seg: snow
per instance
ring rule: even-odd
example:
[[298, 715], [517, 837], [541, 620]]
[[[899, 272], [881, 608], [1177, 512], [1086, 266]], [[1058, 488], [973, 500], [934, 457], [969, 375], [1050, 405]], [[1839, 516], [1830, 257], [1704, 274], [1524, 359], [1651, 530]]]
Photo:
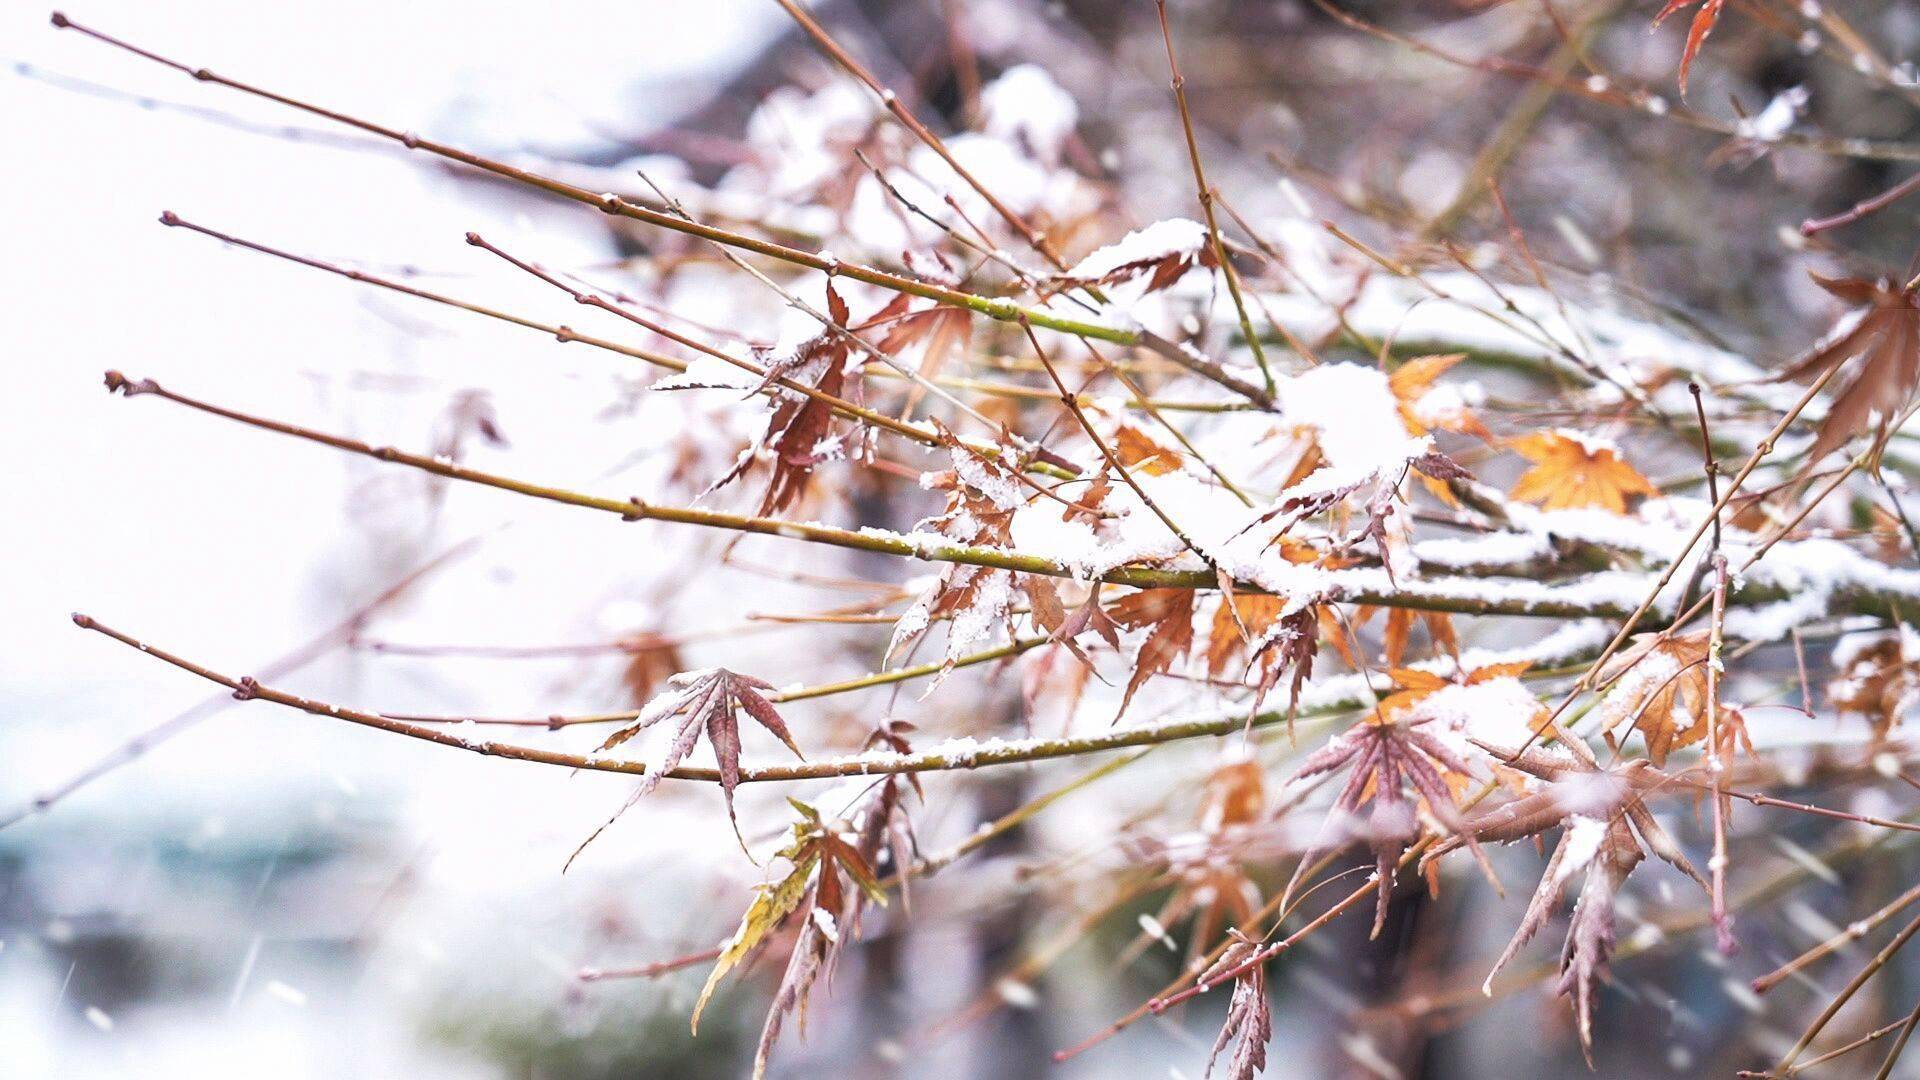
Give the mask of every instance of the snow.
[[1414, 717], [1433, 720], [1435, 726], [1490, 745], [1512, 747], [1526, 745], [1533, 737], [1533, 722], [1541, 712], [1540, 699], [1515, 677], [1504, 676], [1469, 685], [1455, 684], [1441, 689], [1421, 700], [1415, 707]]
[[1411, 450], [1411, 441], [1385, 374], [1376, 368], [1352, 363], [1336, 363], [1317, 366], [1280, 382], [1277, 394], [1285, 421], [1313, 429], [1322, 452], [1333, 466], [1358, 470], [1398, 468], [1425, 450]]
[[1186, 218], [1163, 219], [1128, 233], [1119, 241], [1095, 250], [1068, 271], [1067, 277], [1083, 280], [1098, 280], [1125, 266], [1162, 260], [1171, 256], [1194, 257], [1211, 242], [1205, 226]]
[[1043, 67], [1032, 64], [1021, 64], [1010, 68], [981, 90], [980, 101], [985, 133], [1013, 144], [1024, 142], [1043, 162], [1051, 165], [1059, 162], [1063, 145], [1078, 125], [1079, 110], [1076, 102]]
[[1739, 122], [1737, 129], [1743, 137], [1765, 142], [1777, 141], [1788, 133], [1794, 124], [1805, 111], [1810, 101], [1811, 91], [1804, 86], [1796, 85], [1777, 93], [1757, 115]]

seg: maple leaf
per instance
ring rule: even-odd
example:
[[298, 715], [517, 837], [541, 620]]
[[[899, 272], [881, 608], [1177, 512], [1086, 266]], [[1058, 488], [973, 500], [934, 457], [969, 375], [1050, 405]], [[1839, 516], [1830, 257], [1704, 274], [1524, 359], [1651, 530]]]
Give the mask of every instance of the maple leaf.
[[1686, 95], [1690, 67], [1718, 20], [1725, 5], [1725, 0], [1669, 0], [1656, 16], [1653, 25], [1657, 27], [1670, 16], [1697, 2], [1701, 5], [1691, 21], [1678, 72], [1678, 83], [1682, 96]]
[[[833, 407], [820, 399], [777, 388], [768, 426], [757, 446], [742, 453], [733, 468], [707, 488], [709, 493], [741, 477], [763, 451], [770, 455], [774, 471], [757, 513], [762, 515], [775, 514], [791, 505], [806, 491], [817, 463], [846, 454], [846, 435], [833, 435]], [[784, 355], [757, 348], [755, 354], [766, 374], [750, 393], [760, 393], [784, 379], [807, 383], [823, 393], [837, 397], [858, 396], [861, 380], [848, 380], [852, 346], [846, 335], [829, 327]], [[847, 325], [848, 308], [830, 282], [827, 287], [828, 314], [837, 327]]]
[[1518, 678], [1532, 666], [1531, 660], [1487, 665], [1460, 673], [1456, 679], [1448, 679], [1424, 670], [1408, 668], [1391, 668], [1388, 674], [1397, 689], [1379, 701], [1375, 707], [1376, 715], [1389, 720], [1410, 711], [1427, 698], [1451, 686], [1478, 686], [1503, 678]]
[[1188, 967], [1195, 967], [1202, 954], [1213, 946], [1223, 929], [1245, 924], [1253, 918], [1261, 897], [1261, 890], [1242, 865], [1250, 843], [1264, 838], [1253, 830], [1265, 807], [1265, 778], [1261, 765], [1250, 757], [1236, 756], [1215, 768], [1204, 782], [1197, 844], [1191, 832], [1161, 843], [1145, 845], [1148, 855], [1164, 860], [1175, 881], [1174, 890], [1153, 918], [1157, 926], [1148, 927], [1120, 956], [1120, 963], [1128, 964], [1157, 939], [1170, 943], [1165, 931], [1191, 918], [1188, 952]]
[[1431, 612], [1399, 607], [1384, 609], [1372, 606], [1361, 606], [1355, 611], [1355, 628], [1362, 627], [1381, 610], [1386, 610], [1382, 649], [1387, 668], [1400, 668], [1405, 656], [1413, 627], [1417, 621], [1425, 625], [1430, 639], [1436, 650], [1458, 651], [1458, 639], [1449, 614], [1444, 612]]
[[1815, 282], [1839, 299], [1856, 307], [1807, 355], [1774, 376], [1774, 380], [1810, 381], [1838, 368], [1848, 368], [1835, 378], [1843, 381], [1804, 460], [1806, 470], [1857, 435], [1872, 429], [1876, 433], [1872, 451], [1875, 465], [1890, 433], [1890, 425], [1911, 403], [1920, 384], [1920, 299], [1913, 290], [1898, 288], [1888, 281], [1814, 276]]
[[[950, 355], [956, 351], [964, 353], [973, 339], [973, 313], [965, 308], [920, 301], [908, 294], [898, 294], [870, 318], [853, 329], [862, 331], [884, 327], [877, 348], [882, 352], [902, 358], [910, 349], [918, 348], [920, 361], [916, 371], [930, 381], [939, 374]], [[925, 393], [925, 386], [916, 382], [909, 390], [902, 415], [910, 415]], [[945, 284], [957, 286], [960, 282], [956, 275], [941, 274]]]
[[643, 703], [651, 699], [660, 687], [673, 675], [684, 669], [677, 645], [672, 639], [658, 634], [642, 632], [628, 636], [618, 644], [630, 657], [621, 675], [621, 681], [635, 702]]
[[684, 760], [704, 731], [717, 763], [723, 795], [737, 834], [738, 824], [734, 814], [733, 793], [739, 782], [740, 736], [738, 714], [741, 709], [785, 744], [798, 757], [803, 757], [780, 715], [760, 692], [772, 688], [768, 682], [715, 667], [680, 673], [667, 679], [667, 688], [650, 701], [634, 721], [611, 734], [596, 752], [611, 750], [669, 717], [681, 716], [681, 724], [657, 761], [618, 811], [583, 841], [568, 860], [568, 865], [603, 831], [655, 787]]
[[1837, 676], [1826, 685], [1828, 699], [1839, 712], [1863, 714], [1872, 722], [1876, 738], [1884, 740], [1920, 695], [1920, 644], [1904, 626], [1899, 632], [1865, 641], [1846, 642], [1835, 650], [1834, 661]]
[[1435, 380], [1467, 357], [1465, 353], [1413, 357], [1401, 363], [1388, 376], [1389, 387], [1396, 400], [1399, 414], [1409, 434], [1415, 436], [1428, 434], [1430, 428], [1454, 433], [1471, 434], [1487, 440], [1492, 440], [1492, 434], [1465, 403], [1455, 396], [1436, 391]]
[[1289, 735], [1301, 688], [1311, 673], [1313, 661], [1317, 655], [1321, 628], [1328, 612], [1327, 605], [1289, 600], [1288, 605], [1253, 645], [1253, 661], [1262, 666], [1253, 706], [1255, 713], [1284, 673], [1291, 672], [1288, 713]]
[[840, 924], [851, 908], [865, 901], [884, 905], [885, 898], [868, 858], [808, 804], [789, 798], [800, 817], [793, 827], [793, 839], [775, 856], [790, 863], [790, 872], [777, 883], [756, 886], [755, 897], [735, 932], [724, 945], [692, 1011], [691, 1028], [696, 1035], [701, 1014], [724, 977], [763, 946], [769, 934], [806, 905], [795, 945], [756, 1052], [754, 1077], [761, 1077], [786, 1013], [797, 1010], [804, 1026], [805, 999], [810, 986], [823, 971], [830, 969], [840, 942]]
[[[1024, 490], [1011, 470], [992, 457], [965, 446], [935, 422], [943, 442], [948, 446], [954, 467], [951, 471], [924, 474], [922, 486], [948, 492], [948, 506], [943, 513], [918, 524], [920, 529], [932, 528], [944, 535], [969, 546], [1010, 547], [1012, 515], [1026, 504]], [[1014, 604], [1016, 575], [1009, 571], [958, 563], [947, 563], [935, 581], [898, 620], [888, 651], [889, 658], [906, 644], [920, 637], [936, 618], [950, 618], [946, 657], [948, 667], [997, 623], [1006, 622]], [[1044, 585], [1031, 591], [1040, 593], [1041, 618], [1051, 617], [1057, 605], [1057, 596], [1049, 603]]]
[[[1226, 1075], [1232, 1080], [1249, 1080], [1265, 1069], [1267, 1046], [1272, 1036], [1272, 1022], [1265, 981], [1264, 964], [1255, 964], [1237, 974], [1223, 1027], [1211, 1050], [1204, 1076], [1210, 1077], [1218, 1057], [1230, 1042], [1235, 1043]], [[1200, 985], [1210, 985], [1212, 981], [1246, 962], [1258, 948], [1258, 943], [1240, 933], [1237, 928], [1230, 931], [1235, 941], [1199, 979]]]
[[1112, 450], [1119, 461], [1131, 472], [1155, 476], [1178, 472], [1181, 466], [1181, 457], [1178, 451], [1160, 442], [1132, 423], [1122, 423], [1113, 431]]
[[[787, 1015], [794, 1014], [804, 1036], [808, 997], [815, 982], [831, 974], [847, 934], [858, 937], [866, 902], [886, 903], [874, 870], [882, 851], [890, 855], [899, 881], [903, 908], [908, 905], [908, 877], [915, 841], [901, 804], [905, 787], [920, 792], [917, 776], [894, 774], [881, 779], [850, 813], [856, 836], [851, 845], [823, 822], [810, 805], [789, 799], [803, 817], [796, 826], [795, 845], [817, 845], [820, 855], [813, 904], [801, 919], [800, 929], [779, 986], [770, 1005], [756, 1052], [754, 1077], [762, 1077]], [[863, 749], [911, 753], [907, 736], [915, 727], [906, 721], [888, 720], [873, 730]], [[709, 988], [721, 973], [717, 971], [709, 979]], [[796, 868], [807, 854], [800, 850]], [[846, 882], [858, 887], [848, 891]]]
[[1141, 590], [1119, 600], [1107, 610], [1114, 622], [1131, 629], [1151, 626], [1152, 630], [1139, 648], [1133, 674], [1124, 693], [1119, 715], [1123, 715], [1138, 688], [1154, 675], [1165, 672], [1189, 653], [1193, 639], [1194, 590], [1175, 588]]
[[[1433, 818], [1454, 835], [1464, 836], [1465, 825], [1443, 774], [1473, 775], [1478, 771], [1426, 727], [1427, 718], [1400, 718], [1378, 710], [1336, 737], [1303, 761], [1288, 782], [1349, 769], [1348, 779], [1333, 803], [1333, 817], [1355, 821], [1357, 835], [1366, 841], [1375, 858], [1378, 896], [1372, 934], [1377, 935], [1384, 926], [1398, 859], [1420, 831], [1414, 798], [1424, 799]], [[1314, 859], [1326, 849], [1318, 842], [1302, 856], [1287, 890], [1290, 895]], [[1371, 806], [1365, 825], [1357, 824], [1361, 808]]]
[[1708, 890], [1708, 884], [1645, 805], [1644, 793], [1667, 782], [1667, 777], [1645, 759], [1633, 759], [1602, 769], [1582, 742], [1569, 741], [1552, 753], [1537, 748], [1515, 753], [1475, 741], [1476, 745], [1511, 766], [1546, 782], [1542, 787], [1472, 819], [1462, 835], [1440, 841], [1425, 858], [1431, 862], [1468, 839], [1504, 843], [1537, 835], [1556, 826], [1565, 826], [1517, 931], [1487, 976], [1485, 987], [1490, 990], [1493, 978], [1544, 925], [1567, 881], [1578, 871], [1586, 870], [1562, 953], [1561, 974], [1556, 991], [1571, 1000], [1583, 1051], [1591, 1064], [1591, 1019], [1595, 982], [1606, 977], [1614, 939], [1614, 898], [1627, 877], [1650, 850]]
[[1703, 630], [1688, 634], [1668, 636], [1646, 635], [1618, 654], [1599, 674], [1601, 685], [1610, 685], [1596, 712], [1601, 729], [1608, 731], [1629, 720], [1645, 741], [1648, 758], [1657, 766], [1663, 766], [1670, 751], [1702, 740], [1707, 732], [1707, 710], [1709, 631]]
[[1540, 432], [1510, 441], [1507, 445], [1534, 465], [1520, 477], [1509, 494], [1515, 499], [1542, 504], [1548, 510], [1585, 507], [1599, 507], [1619, 515], [1627, 514], [1629, 496], [1653, 496], [1659, 493], [1642, 474], [1621, 458], [1616, 448], [1575, 432], [1561, 430]]
[[1094, 251], [1073, 268], [1062, 280], [1075, 283], [1107, 285], [1145, 278], [1145, 294], [1166, 289], [1196, 268], [1218, 266], [1215, 252], [1205, 227], [1186, 219], [1169, 219], [1130, 233], [1120, 241]]
[[1286, 600], [1282, 597], [1257, 593], [1234, 593], [1221, 599], [1211, 619], [1206, 654], [1208, 676], [1218, 679], [1224, 674], [1236, 658], [1245, 653], [1250, 641], [1262, 638], [1285, 610]]

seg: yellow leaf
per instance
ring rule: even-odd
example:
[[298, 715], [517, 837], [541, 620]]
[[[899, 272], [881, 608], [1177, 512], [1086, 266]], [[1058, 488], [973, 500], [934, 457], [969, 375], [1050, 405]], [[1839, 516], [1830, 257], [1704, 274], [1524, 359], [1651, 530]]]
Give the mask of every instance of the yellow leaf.
[[756, 896], [735, 933], [723, 948], [693, 1010], [690, 1030], [696, 1034], [700, 1015], [723, 977], [749, 955], [780, 922], [796, 909], [806, 892], [810, 875], [820, 860], [816, 849], [814, 853], [802, 855], [791, 873], [777, 885], [756, 887]]

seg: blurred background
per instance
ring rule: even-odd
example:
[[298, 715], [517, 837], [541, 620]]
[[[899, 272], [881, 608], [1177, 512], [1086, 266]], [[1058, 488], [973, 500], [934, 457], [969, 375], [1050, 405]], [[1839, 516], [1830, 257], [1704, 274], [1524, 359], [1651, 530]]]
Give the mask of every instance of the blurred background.
[[[707, 948], [730, 931], [757, 869], [738, 856], [714, 792], [665, 789], [561, 875], [565, 857], [625, 797], [626, 781], [486, 760], [212, 695], [208, 685], [69, 626], [75, 609], [231, 673], [285, 670], [278, 682], [332, 700], [435, 712], [519, 715], [624, 707], [645, 696], [658, 655], [606, 647], [674, 621], [716, 626], [819, 602], [789, 575], [806, 554], [760, 544], [697, 598], [678, 587], [718, 542], [465, 490], [100, 389], [108, 367], [268, 415], [578, 487], [659, 483], [689, 454], [725, 463], [726, 403], [712, 402], [712, 446], [688, 445], [630, 365], [160, 227], [160, 213], [562, 323], [581, 310], [462, 243], [467, 230], [544, 264], [619, 274], [646, 243], [580, 207], [545, 201], [192, 81], [47, 26], [46, 12], [15, 2], [0, 11], [4, 325], [0, 345], [15, 382], [0, 404], [11, 513], [0, 538], [8, 594], [0, 618], [0, 818], [0, 949], [0, 1077], [592, 1077], [737, 1075], [751, 1054], [766, 987], [726, 993], [691, 1041], [684, 1020], [702, 976], [581, 984], [580, 968], [639, 965]], [[825, 124], [850, 90], [770, 0], [513, 5], [90, 0], [69, 15], [182, 60], [601, 187], [635, 188], [632, 169], [715, 196], [767, 141], [767, 95], [787, 86], [789, 125]], [[1827, 317], [1788, 226], [1887, 186], [1890, 165], [1748, 146], [1590, 103], [1555, 101], [1502, 176], [1513, 211], [1544, 256], [1608, 287], [1710, 314], [1699, 331], [1770, 363], [1796, 350]], [[1212, 177], [1250, 217], [1292, 212], [1284, 174], [1324, 213], [1347, 208], [1387, 227], [1440, 215], [1527, 84], [1450, 66], [1351, 31], [1306, 2], [1173, 5]], [[1057, 810], [926, 904], [985, 914], [864, 945], [780, 1056], [780, 1075], [1196, 1075], [1219, 1005], [1153, 1023], [1062, 1069], [1046, 1057], [1139, 1001], [1173, 969], [1158, 953], [1123, 970], [1112, 959], [1132, 928], [1031, 988], [994, 982], [1027, 927], [1015, 887], [1021, 847], [1111, 833], [1128, 800], [1099, 789]], [[1151, 3], [864, 0], [819, 8], [851, 48], [950, 130], [968, 123], [981, 80], [1038, 61], [1078, 104], [1077, 133], [1060, 150], [1098, 184], [1100, 234], [1067, 238], [1077, 251], [1192, 204]], [[1384, 999], [1405, 959], [1350, 928], [1315, 942], [1351, 969], [1333, 978], [1312, 957], [1289, 969], [1270, 1075], [1543, 1075], [1578, 1063], [1512, 1033], [1564, 1022], [1561, 1003], [1523, 994], [1409, 1050], [1354, 1042], [1326, 1023]], [[1757, 21], [1724, 27], [1695, 76], [1696, 107], [1753, 115], [1795, 87], [1810, 126], [1911, 139], [1916, 114]], [[1618, 1075], [1687, 1074], [1724, 1052], [1747, 1012], [1734, 979], [1687, 946], [1661, 978], [1708, 988], [1685, 1008], [1650, 997], [1610, 1003], [1601, 1044]], [[795, 636], [778, 629], [684, 646], [681, 667], [725, 662], [784, 681], [869, 671], [879, 655], [872, 633]], [[1349, 4], [1470, 52], [1547, 59], [1556, 45], [1534, 5]], [[1655, 4], [1605, 7], [1586, 47], [1651, 85], [1670, 85], [1682, 35], [1646, 32]], [[1023, 798], [1017, 777], [999, 787], [942, 785], [924, 830], [950, 840]], [[890, 701], [900, 715], [1013, 709], [1017, 677]], [[1920, 8], [1863, 1], [1848, 12], [1896, 60], [1920, 50]], [[776, 300], [744, 314], [702, 293], [694, 276], [675, 311], [770, 337], [780, 320]], [[1913, 212], [1895, 209], [1849, 240], [1870, 257], [1906, 261]], [[66, 795], [61, 785], [144, 737], [139, 758]], [[1005, 1007], [953, 1033], [939, 1026], [985, 993]], [[1483, 206], [1461, 224], [1467, 235], [1498, 235]], [[872, 718], [821, 716], [851, 734]]]

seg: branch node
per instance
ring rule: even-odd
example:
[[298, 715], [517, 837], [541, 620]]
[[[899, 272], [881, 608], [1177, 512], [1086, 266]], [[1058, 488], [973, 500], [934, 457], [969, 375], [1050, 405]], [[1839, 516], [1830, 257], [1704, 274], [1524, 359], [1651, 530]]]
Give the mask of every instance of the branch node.
[[636, 496], [629, 499], [630, 508], [622, 513], [622, 520], [628, 522], [643, 520], [647, 517], [649, 508], [643, 500]]
[[253, 676], [243, 676], [238, 679], [238, 684], [233, 692], [233, 699], [240, 701], [249, 701], [258, 697], [259, 684]]
[[160, 391], [159, 384], [151, 379], [142, 379], [137, 382], [129, 379], [122, 373], [117, 370], [108, 370], [104, 376], [104, 383], [110, 393], [119, 393], [127, 397]]
[[576, 340], [576, 334], [570, 327], [563, 325], [556, 329], [555, 337], [558, 342], [567, 343]]

